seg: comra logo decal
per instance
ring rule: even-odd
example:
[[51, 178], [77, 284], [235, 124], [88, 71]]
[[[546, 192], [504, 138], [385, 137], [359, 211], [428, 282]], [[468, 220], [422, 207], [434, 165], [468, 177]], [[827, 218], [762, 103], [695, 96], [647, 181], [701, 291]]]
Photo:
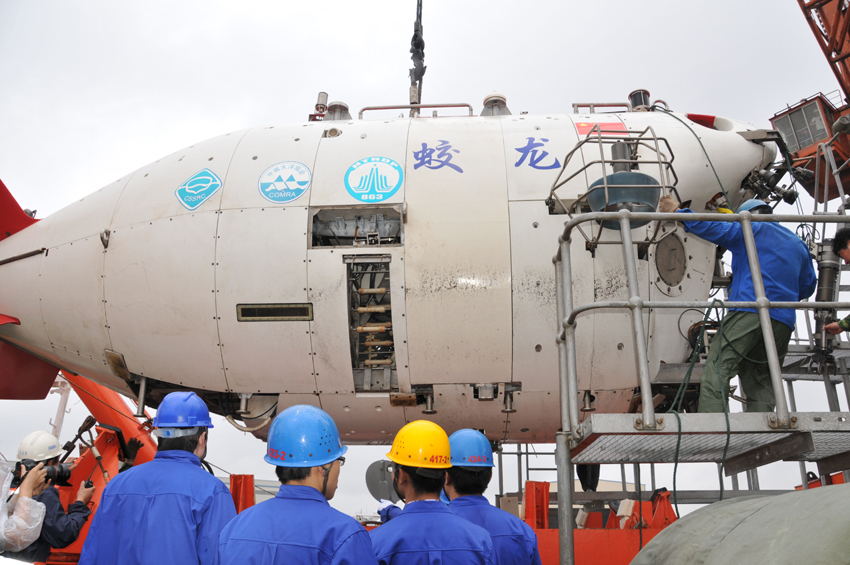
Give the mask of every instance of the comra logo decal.
[[310, 186], [312, 178], [310, 169], [302, 163], [290, 161], [284, 161], [273, 165], [266, 169], [261, 175], [258, 182], [258, 188], [261, 195], [267, 200], [274, 203], [287, 203], [295, 200], [307, 191]]

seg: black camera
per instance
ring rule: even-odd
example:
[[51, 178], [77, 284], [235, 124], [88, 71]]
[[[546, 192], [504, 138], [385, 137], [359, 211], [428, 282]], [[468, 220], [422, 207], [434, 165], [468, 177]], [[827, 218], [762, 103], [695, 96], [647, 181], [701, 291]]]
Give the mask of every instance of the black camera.
[[[71, 475], [71, 464], [59, 464], [54, 466], [48, 466], [44, 467], [46, 473], [45, 482], [50, 481], [53, 486], [72, 486], [68, 481]], [[30, 459], [25, 459], [16, 463], [15, 466], [11, 487], [16, 488], [21, 484], [23, 476], [38, 465], [38, 462]]]

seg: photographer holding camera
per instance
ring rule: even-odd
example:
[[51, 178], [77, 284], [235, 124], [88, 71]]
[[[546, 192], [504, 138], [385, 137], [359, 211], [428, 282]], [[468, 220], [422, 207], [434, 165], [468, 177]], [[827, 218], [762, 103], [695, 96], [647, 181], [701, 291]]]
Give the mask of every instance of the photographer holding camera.
[[34, 542], [40, 535], [45, 512], [45, 505], [32, 499], [35, 489], [39, 492], [43, 489], [46, 472], [41, 463], [25, 474], [14, 496], [8, 496], [9, 488], [13, 478], [13, 470], [6, 462], [0, 461], [0, 556], [6, 551], [20, 551]]
[[94, 492], [94, 488], [85, 488], [84, 483], [80, 483], [76, 501], [68, 507], [67, 513], [61, 503], [58, 490], [53, 486], [51, 478], [59, 478], [60, 483], [68, 477], [66, 467], [54, 468], [63, 452], [57, 439], [46, 431], [37, 431], [28, 435], [20, 445], [17, 456], [21, 462], [21, 466], [31, 474], [30, 466], [43, 461], [43, 469], [36, 466], [46, 479], [32, 487], [32, 498], [46, 507], [41, 533], [35, 542], [19, 551], [2, 553], [3, 557], [26, 562], [44, 562], [48, 558], [51, 548], [63, 548], [75, 542], [91, 511], [87, 506]]

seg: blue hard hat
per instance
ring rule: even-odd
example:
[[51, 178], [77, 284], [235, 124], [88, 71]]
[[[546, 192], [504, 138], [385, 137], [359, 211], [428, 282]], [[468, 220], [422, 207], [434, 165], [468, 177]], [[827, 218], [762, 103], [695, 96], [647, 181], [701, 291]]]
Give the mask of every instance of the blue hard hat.
[[737, 212], [750, 211], [758, 209], [760, 213], [772, 214], [772, 209], [769, 204], [762, 200], [756, 199], [751, 199], [742, 203], [738, 208]]
[[452, 434], [449, 438], [451, 450], [451, 460], [452, 466], [459, 467], [494, 467], [492, 449], [489, 441], [483, 433], [473, 429], [461, 429]]
[[332, 462], [344, 455], [348, 448], [342, 444], [338, 430], [332, 418], [324, 411], [312, 405], [296, 405], [288, 408], [276, 416], [270, 427], [267, 444], [267, 453], [264, 457], [265, 461], [276, 466], [295, 467], [301, 468], [319, 466]]
[[203, 400], [194, 392], [179, 391], [168, 394], [159, 405], [152, 424], [156, 428], [179, 428], [202, 427], [213, 428], [208, 408]]

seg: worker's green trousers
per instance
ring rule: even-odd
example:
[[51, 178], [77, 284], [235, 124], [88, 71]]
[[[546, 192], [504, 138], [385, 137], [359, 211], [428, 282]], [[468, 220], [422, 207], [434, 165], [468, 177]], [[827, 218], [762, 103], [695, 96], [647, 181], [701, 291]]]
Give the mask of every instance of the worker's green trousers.
[[[723, 390], [728, 393], [730, 380], [737, 375], [740, 379], [747, 401], [747, 412], [770, 412], [774, 410], [775, 404], [768, 366], [766, 362], [767, 358], [758, 314], [750, 312], [732, 311], [723, 320], [723, 338], [718, 332], [710, 345], [708, 357], [702, 374], [699, 404], [699, 412], [706, 413], [723, 412], [728, 398], [724, 398]], [[793, 329], [781, 322], [771, 319], [773, 333], [781, 366], [787, 351]], [[762, 363], [755, 363], [744, 359], [742, 355], [748, 358]]]

